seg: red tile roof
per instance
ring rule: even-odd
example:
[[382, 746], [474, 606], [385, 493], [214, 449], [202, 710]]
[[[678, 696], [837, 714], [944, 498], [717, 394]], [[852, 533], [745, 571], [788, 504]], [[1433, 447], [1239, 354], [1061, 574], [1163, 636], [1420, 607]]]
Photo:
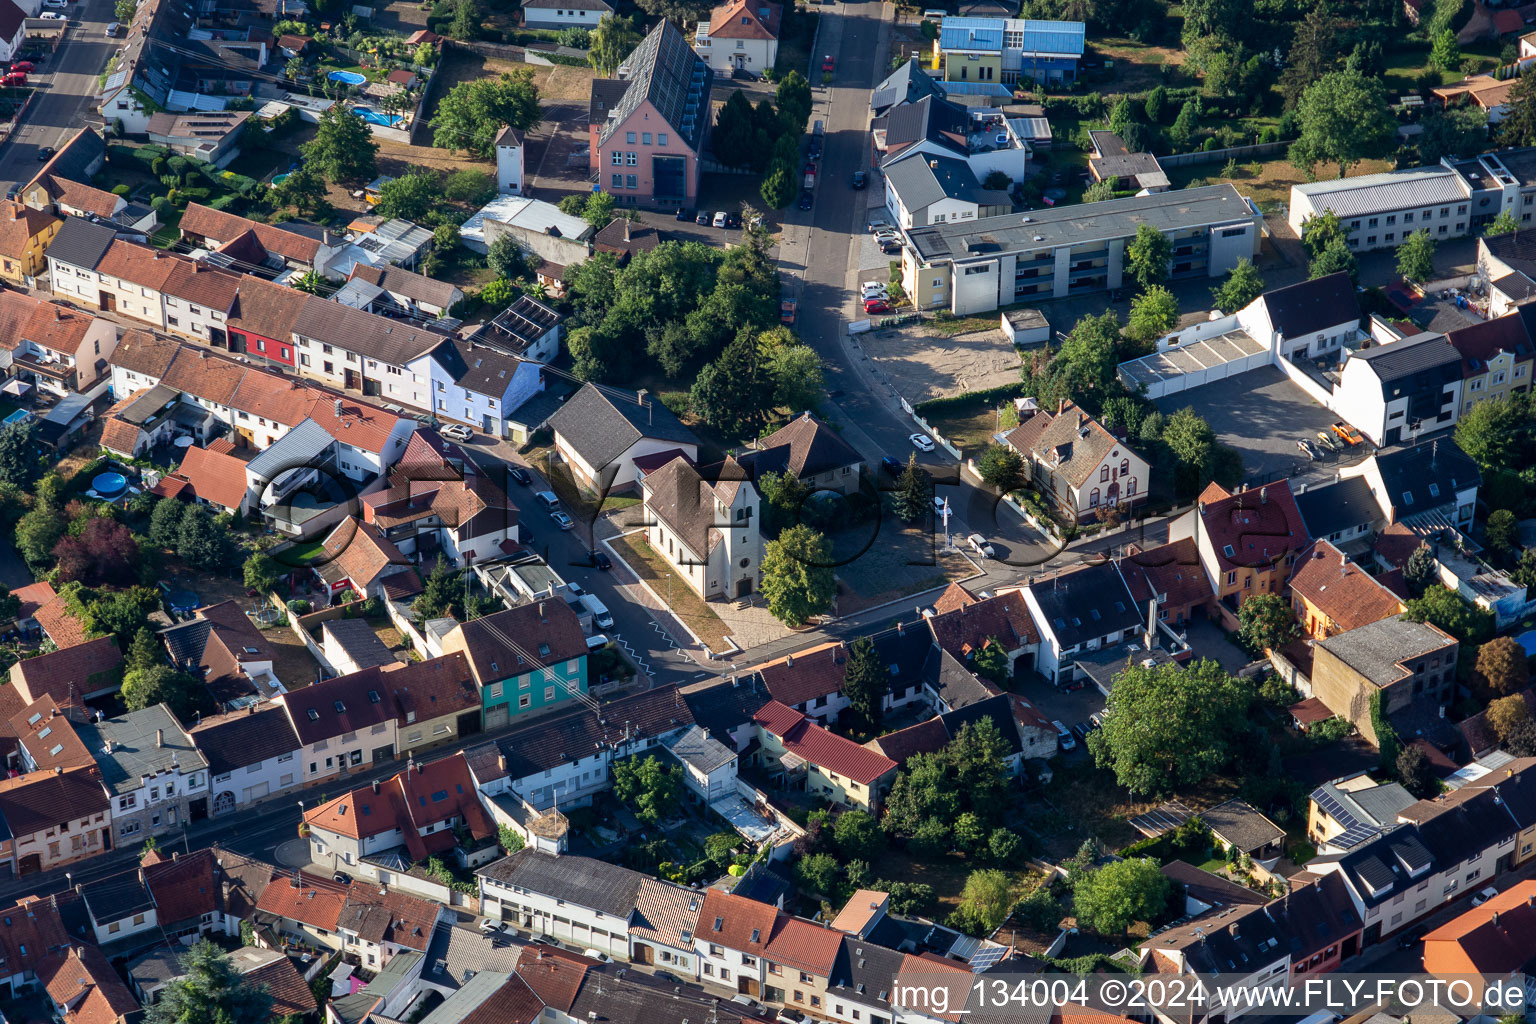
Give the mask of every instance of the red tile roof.
[[782, 8], [780, 4], [761, 0], [731, 0], [714, 8], [710, 16], [709, 37], [767, 40], [778, 38]]
[[1192, 537], [1121, 557], [1116, 563], [1133, 598], [1143, 608], [1156, 595], [1167, 594], [1164, 605], [1175, 607], [1207, 601], [1212, 597], [1211, 585], [1200, 562], [1197, 545]]
[[37, 771], [52, 771], [56, 768], [95, 768], [95, 760], [53, 698], [46, 694], [10, 718], [9, 726], [29, 753]]
[[36, 609], [34, 616], [43, 630], [61, 651], [85, 644], [88, 639], [83, 625], [66, 607], [64, 597], [56, 596]]
[[390, 943], [420, 952], [426, 952], [442, 905], [401, 892], [359, 885], [348, 890], [346, 902], [338, 918], [338, 927], [356, 933], [363, 941], [379, 944]]
[[8, 973], [18, 974], [37, 973], [49, 958], [59, 953], [70, 945], [71, 939], [58, 910], [58, 904], [65, 898], [26, 896], [0, 907], [0, 961]]
[[105, 219], [113, 216], [123, 200], [115, 194], [65, 177], [59, 174], [48, 174], [46, 184], [53, 201], [61, 206], [73, 208]]
[[1320, 539], [1300, 554], [1290, 580], [1291, 591], [1326, 615], [1344, 632], [1402, 613], [1406, 609], [1397, 596], [1378, 582], [1360, 566], [1350, 561], [1329, 541]]
[[215, 912], [220, 906], [220, 888], [216, 874], [215, 856], [210, 849], [204, 848], [177, 856], [175, 851], [170, 859], [162, 859], [159, 863], [143, 865], [143, 876], [156, 905], [159, 923], [165, 927]]
[[410, 768], [379, 784], [377, 790], [371, 785], [355, 789], [305, 813], [305, 821], [314, 828], [358, 839], [399, 830], [413, 859], [419, 861], [452, 845], [455, 835], [449, 828], [422, 835], [427, 826], [449, 819], [462, 818], [466, 829], [477, 840], [495, 836], [498, 830], [481, 803], [463, 752], [449, 757]]
[[0, 814], [18, 839], [55, 828], [62, 821], [74, 822], [107, 813], [110, 802], [96, 767], [92, 765], [63, 771], [36, 771], [0, 781]]
[[120, 238], [113, 241], [95, 268], [99, 274], [151, 289], [156, 292], [162, 292], [179, 264], [185, 259], [162, 250], [130, 242]]
[[1435, 975], [1474, 972], [1489, 975], [1500, 975], [1520, 970], [1531, 962], [1533, 955], [1532, 936], [1536, 936], [1536, 881], [1526, 879], [1479, 906], [1470, 909], [1424, 936], [1424, 970]]
[[762, 664], [755, 669], [762, 679], [772, 697], [784, 705], [793, 706], [836, 693], [840, 690], [846, 673], [847, 653], [846, 647], [841, 641], [811, 647]]
[[1214, 482], [1200, 496], [1198, 512], [1222, 572], [1241, 568], [1267, 569], [1283, 562], [1287, 554], [1300, 552], [1311, 540], [1294, 501], [1288, 481], [1283, 480], [1232, 495]]
[[302, 871], [298, 873], [296, 886], [292, 876], [285, 876], [281, 871], [275, 871], [272, 880], [261, 895], [257, 905], [259, 911], [292, 921], [308, 924], [331, 932], [335, 931], [347, 898], [347, 887]]
[[288, 956], [282, 956], [248, 972], [244, 976], [248, 983], [266, 987], [273, 999], [271, 1013], [273, 1020], [289, 1015], [303, 1016], [315, 1013], [319, 1008], [313, 992]]
[[95, 945], [82, 945], [50, 959], [39, 967], [38, 976], [53, 1002], [66, 1008], [64, 1024], [115, 1024], [139, 1013], [139, 1004], [113, 969], [102, 952]]
[[803, 715], [777, 701], [770, 701], [753, 716], [755, 722], [780, 739], [786, 750], [829, 772], [843, 776], [868, 786], [898, 766], [893, 760], [816, 725]]
[[240, 509], [247, 495], [245, 463], [232, 455], [194, 446], [187, 448], [176, 473], [191, 485], [197, 497], [231, 511]]
[[766, 954], [781, 912], [774, 906], [712, 888], [706, 891], [694, 931], [695, 938], [717, 944], [729, 950], [761, 956]]
[[935, 616], [926, 620], [939, 646], [957, 658], [966, 659], [981, 649], [991, 639], [996, 639], [1005, 651], [1013, 651], [1040, 643], [1040, 634], [1020, 591], [1010, 591]]
[[568, 1012], [573, 1004], [588, 970], [595, 962], [583, 956], [549, 945], [535, 943], [524, 946], [518, 961], [517, 973], [545, 1005], [554, 1007], [562, 1012]]
[[54, 588], [46, 581], [40, 581], [12, 590], [11, 594], [19, 600], [20, 606], [16, 616], [18, 620], [34, 618], [39, 608], [53, 599], [56, 595]]
[[973, 595], [958, 583], [951, 582], [936, 600], [933, 606], [936, 614], [941, 614], [952, 611], [964, 606], [975, 604], [981, 600]]
[[544, 1002], [518, 974], [511, 974], [503, 985], [487, 999], [460, 1020], [458, 1024], [535, 1024], [544, 1009]]
[[1402, 568], [1409, 558], [1425, 541], [1402, 523], [1394, 523], [1387, 526], [1378, 536], [1373, 550], [1377, 556], [1396, 568]]
[[468, 660], [461, 651], [424, 661], [388, 666], [390, 670], [385, 678], [399, 711], [398, 723], [400, 727], [470, 710], [481, 706], [481, 699]]
[[216, 210], [195, 202], [187, 205], [180, 223], [181, 233], [224, 243], [234, 239], [248, 231], [253, 233], [268, 252], [306, 264], [312, 264], [320, 251], [321, 241], [284, 229], [279, 225], [262, 224], [236, 215]]
[[831, 975], [842, 946], [843, 932], [800, 918], [782, 915], [765, 952], [767, 958], [798, 970], [803, 970], [822, 978], [827, 978]]
[[361, 595], [369, 590], [382, 578], [412, 567], [411, 561], [378, 527], [349, 517], [338, 524], [325, 539], [323, 549], [329, 560], [321, 564], [320, 574], [326, 581], [334, 584], [345, 581]]
[[319, 682], [307, 687], [280, 695], [301, 743], [310, 744], [349, 732], [360, 731], [394, 720], [397, 713], [394, 703], [387, 698], [390, 685], [379, 667], [371, 667], [361, 671]]
[[[45, 211], [35, 210], [13, 200], [0, 205], [0, 254], [19, 260], [24, 257], [33, 239], [52, 225], [61, 223], [60, 219]], [[0, 26], [0, 36], [5, 33]], [[13, 3], [10, 9], [16, 9]]]
[[18, 662], [11, 672], [12, 684], [21, 686], [26, 696], [34, 700], [46, 695], [51, 696], [61, 707], [66, 708], [82, 701], [86, 695], [120, 685], [120, 671], [123, 660], [114, 638], [107, 636]]

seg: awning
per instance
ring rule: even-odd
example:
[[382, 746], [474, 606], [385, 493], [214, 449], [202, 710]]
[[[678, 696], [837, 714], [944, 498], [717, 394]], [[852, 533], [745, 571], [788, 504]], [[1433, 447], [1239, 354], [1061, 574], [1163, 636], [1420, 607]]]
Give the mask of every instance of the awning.
[[10, 378], [0, 390], [4, 393], [19, 396], [23, 395], [32, 388], [32, 385], [17, 378]]

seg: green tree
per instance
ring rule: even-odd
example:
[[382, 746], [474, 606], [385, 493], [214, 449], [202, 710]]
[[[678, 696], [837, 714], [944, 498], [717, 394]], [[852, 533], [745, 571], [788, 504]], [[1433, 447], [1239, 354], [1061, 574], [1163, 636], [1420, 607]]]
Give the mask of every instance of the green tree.
[[1513, 233], [1518, 230], [1519, 225], [1512, 213], [1506, 210], [1501, 212], [1496, 219], [1486, 226], [1483, 233], [1485, 237], [1494, 237]]
[[1187, 151], [1198, 129], [1199, 116], [1196, 102], [1192, 99], [1185, 102], [1169, 132], [1169, 141], [1175, 153]]
[[191, 506], [186, 502], [173, 498], [161, 499], [151, 513], [148, 534], [151, 543], [161, 548], [174, 548], [179, 540], [181, 524]]
[[996, 638], [992, 636], [975, 655], [973, 666], [977, 674], [1001, 686], [1006, 680], [1010, 666], [1006, 652]]
[[447, 34], [453, 38], [466, 41], [474, 41], [481, 36], [485, 14], [477, 0], [455, 0], [454, 15]]
[[822, 359], [809, 345], [795, 345], [777, 347], [768, 356], [768, 373], [773, 382], [774, 403], [793, 414], [813, 408], [819, 404], [824, 395], [825, 384]]
[[1487, 545], [1497, 553], [1506, 554], [1511, 551], [1518, 540], [1518, 523], [1514, 513], [1506, 509], [1497, 509], [1489, 514], [1485, 527], [1485, 540]]
[[838, 850], [845, 860], [852, 859], [872, 861], [884, 851], [886, 845], [884, 835], [877, 820], [867, 812], [857, 809], [846, 811], [838, 817], [833, 829], [834, 837]]
[[14, 423], [0, 426], [0, 483], [24, 489], [29, 489], [41, 474], [42, 464], [39, 454], [40, 448], [37, 442], [37, 423], [30, 420], [24, 423]]
[[1394, 767], [1398, 779], [1411, 795], [1419, 799], [1426, 799], [1439, 792], [1439, 784], [1428, 756], [1418, 744], [1410, 744], [1403, 747], [1397, 754]]
[[242, 572], [244, 586], [263, 595], [272, 591], [283, 574], [283, 570], [273, 558], [263, 552], [257, 552], [250, 555], [243, 564]]
[[1306, 87], [1297, 109], [1299, 134], [1287, 157], [1293, 165], [1309, 173], [1321, 162], [1336, 162], [1339, 166], [1339, 176], [1343, 177], [1351, 166], [1363, 159], [1383, 152], [1394, 136], [1396, 123], [1388, 108], [1379, 82], [1347, 70], [1323, 75]]
[[293, 170], [273, 191], [273, 198], [280, 205], [293, 207], [302, 212], [315, 212], [325, 208], [327, 192], [325, 183], [315, 168], [305, 161]]
[[1426, 164], [1436, 163], [1445, 156], [1473, 156], [1488, 146], [1488, 125], [1486, 113], [1477, 105], [1469, 103], [1451, 107], [1425, 117], [1420, 123], [1422, 130], [1416, 141], [1421, 161]]
[[956, 819], [952, 832], [955, 846], [968, 856], [973, 855], [984, 846], [987, 840], [987, 832], [979, 817], [973, 812], [965, 812]]
[[611, 77], [640, 40], [631, 18], [608, 14], [603, 16], [591, 34], [588, 61], [590, 65], [607, 77]]
[[209, 513], [201, 506], [190, 506], [182, 520], [178, 531], [176, 547], [177, 557], [190, 566], [207, 572], [227, 567], [231, 559], [233, 546], [227, 531], [219, 527]]
[[872, 640], [865, 635], [849, 643], [842, 693], [848, 701], [858, 731], [864, 734], [874, 734], [880, 730], [883, 720], [883, 703], [889, 691], [889, 673], [879, 658]]
[[301, 148], [303, 161], [311, 166], [326, 180], [332, 182], [359, 182], [371, 180], [377, 173], [376, 158], [378, 146], [366, 124], [343, 103], [335, 103], [320, 115], [314, 139]]
[[1294, 108], [1300, 100], [1307, 86], [1336, 67], [1338, 61], [1337, 22], [1328, 7], [1322, 4], [1315, 6], [1296, 30], [1279, 84], [1287, 109]]
[[1068, 400], [1083, 406], [1090, 412], [1098, 410], [1106, 398], [1124, 392], [1116, 374], [1121, 340], [1119, 320], [1112, 311], [1095, 316], [1087, 316], [1078, 321], [1041, 373], [1027, 363], [1022, 373], [1025, 393], [1036, 398], [1042, 408], [1056, 408], [1061, 401]]
[[518, 279], [528, 274], [528, 259], [518, 241], [511, 234], [502, 234], [489, 244], [487, 254], [487, 266], [501, 279]]
[[1159, 230], [1150, 224], [1143, 223], [1138, 225], [1135, 235], [1126, 248], [1126, 269], [1143, 291], [1167, 280], [1172, 254], [1172, 242]]
[[267, 1024], [272, 1006], [272, 995], [265, 985], [251, 981], [232, 965], [229, 955], [207, 939], [198, 939], [181, 957], [180, 975], [163, 988], [158, 1001], [145, 1010], [145, 1024]]
[[808, 124], [812, 108], [812, 99], [809, 81], [797, 70], [792, 70], [780, 80], [775, 93], [775, 105], [783, 122], [794, 132], [803, 132]]
[[1443, 70], [1454, 71], [1459, 67], [1461, 56], [1455, 33], [1452, 29], [1446, 28], [1435, 35], [1432, 42], [1430, 61], [1432, 65]]
[[828, 610], [836, 591], [831, 545], [823, 535], [800, 523], [785, 530], [775, 539], [767, 543], [761, 563], [761, 587], [770, 613], [790, 626], [799, 626]]
[[1187, 405], [1168, 417], [1162, 431], [1161, 439], [1176, 461], [1176, 482], [1181, 493], [1199, 492], [1210, 479], [1210, 469], [1217, 446], [1215, 436], [1207, 421]]
[[440, 553], [424, 582], [423, 592], [411, 603], [413, 610], [423, 621], [452, 615], [456, 604], [462, 601], [463, 590], [459, 583], [458, 573], [452, 570]]
[[1509, 146], [1525, 146], [1536, 145], [1536, 75], [1525, 74], [1518, 78], [1509, 93], [1506, 102], [1506, 112], [1498, 126], [1498, 136], [1501, 144]]
[[755, 138], [754, 110], [746, 92], [736, 89], [730, 95], [716, 116], [716, 122], [711, 137], [711, 147], [717, 159], [730, 166], [744, 166], [750, 162]]
[[1478, 648], [1473, 673], [1473, 680], [1483, 699], [1508, 696], [1519, 693], [1527, 687], [1530, 677], [1527, 659], [1521, 644], [1512, 637], [1504, 636], [1492, 639]]
[[181, 720], [189, 721], [204, 701], [206, 690], [197, 679], [166, 664], [156, 664], [149, 668], [125, 673], [121, 688], [122, 697], [128, 710], [135, 711], [163, 703]]
[[1109, 120], [1109, 129], [1117, 135], [1122, 135], [1131, 124], [1135, 123], [1136, 114], [1130, 96], [1123, 96], [1111, 112]]
[[400, 218], [413, 221], [425, 220], [429, 213], [440, 206], [443, 200], [442, 188], [437, 174], [429, 170], [417, 168], [408, 173], [397, 177], [381, 186], [375, 212], [384, 218]]
[[1148, 96], [1144, 109], [1147, 120], [1154, 125], [1161, 123], [1164, 115], [1169, 108], [1168, 91], [1166, 87], [1160, 84], [1152, 89]]
[[600, 230], [608, 225], [614, 218], [615, 197], [607, 191], [589, 194], [582, 215], [583, 219], [596, 230]]
[[1356, 258], [1343, 241], [1332, 242], [1309, 263], [1309, 278], [1315, 279], [1341, 272], [1348, 274], [1352, 283], [1358, 283], [1359, 270]]
[[706, 837], [704, 844], [705, 857], [714, 864], [717, 870], [726, 871], [734, 862], [736, 849], [742, 842], [741, 836], [734, 832], [719, 832]]
[[1152, 285], [1131, 300], [1127, 334], [1144, 343], [1167, 334], [1177, 327], [1179, 319], [1178, 301], [1167, 288], [1160, 285]]
[[493, 154], [494, 139], [504, 125], [527, 132], [541, 121], [539, 91], [533, 80], [531, 68], [521, 67], [497, 77], [457, 83], [442, 99], [432, 122], [434, 126], [433, 145], [439, 148], [462, 150], [482, 159], [490, 159]]
[[1438, 570], [1435, 557], [1430, 547], [1422, 542], [1411, 554], [1404, 566], [1404, 579], [1410, 593], [1414, 597], [1422, 596], [1426, 590], [1438, 581]]
[[1490, 702], [1486, 710], [1486, 719], [1501, 741], [1513, 733], [1519, 724], [1531, 721], [1531, 711], [1522, 694], [1497, 698]]
[[140, 672], [162, 664], [162, 648], [154, 633], [147, 627], [141, 627], [134, 635], [128, 652], [124, 660], [124, 673]]
[[1463, 414], [1457, 425], [1454, 436], [1457, 446], [1486, 472], [1507, 469], [1524, 469], [1525, 463], [1521, 454], [1531, 442], [1533, 421], [1526, 396], [1519, 394], [1510, 397], [1477, 402]]
[[1277, 594], [1267, 593], [1250, 596], [1239, 608], [1239, 639], [1254, 657], [1262, 656], [1266, 651], [1279, 649], [1299, 635], [1299, 627], [1288, 603]]
[[15, 526], [14, 537], [18, 551], [30, 566], [40, 568], [51, 564], [53, 550], [64, 532], [66, 524], [56, 511], [40, 502], [39, 506], [23, 515]]
[[1213, 661], [1202, 659], [1186, 667], [1169, 663], [1152, 667], [1129, 664], [1115, 679], [1100, 728], [1089, 735], [1088, 745], [1097, 765], [1113, 771], [1119, 783], [1138, 795], [1153, 795], [1196, 784], [1227, 763], [1244, 730], [1244, 717], [1249, 701], [1242, 685]]
[[1330, 210], [1320, 213], [1305, 220], [1302, 226], [1302, 239], [1303, 246], [1310, 259], [1315, 259], [1336, 243], [1347, 244], [1347, 234], [1337, 214]]
[[443, 187], [444, 197], [451, 201], [462, 203], [472, 206], [481, 206], [496, 195], [496, 183], [490, 174], [473, 168], [466, 168], [450, 173], [445, 180]]
[[694, 412], [710, 425], [727, 434], [752, 434], [766, 422], [767, 402], [771, 401], [773, 392], [767, 367], [763, 362], [754, 339], [748, 331], [740, 331], [717, 360], [701, 369], [690, 390], [690, 405]]
[[613, 792], [620, 801], [631, 808], [638, 819], [649, 825], [656, 825], [673, 814], [679, 806], [682, 790], [682, 767], [673, 761], [665, 764], [654, 755], [648, 755], [642, 758], [635, 756], [614, 762], [611, 770], [613, 779]]
[[793, 166], [781, 159], [776, 159], [769, 165], [760, 188], [760, 195], [764, 203], [769, 209], [782, 210], [794, 199], [798, 192]]
[[1217, 309], [1224, 313], [1234, 313], [1246, 307], [1263, 293], [1265, 286], [1264, 281], [1249, 259], [1243, 257], [1227, 275], [1222, 285], [1212, 290], [1213, 300]]
[[909, 462], [898, 479], [896, 491], [891, 496], [892, 509], [903, 522], [912, 523], [921, 520], [929, 513], [933, 491], [932, 480], [928, 473], [917, 465], [915, 453], [909, 455]]
[[1433, 263], [1435, 243], [1427, 228], [1410, 234], [1397, 248], [1397, 272], [1407, 280], [1418, 283], [1430, 280], [1435, 272]]
[[1012, 447], [995, 443], [988, 446], [977, 461], [977, 470], [982, 479], [1003, 494], [1009, 493], [1019, 488], [1025, 481], [1023, 457]]
[[827, 853], [815, 853], [799, 858], [793, 870], [796, 884], [807, 893], [835, 900], [840, 894], [843, 885], [842, 881], [843, 869], [835, 857]]
[[115, 0], [114, 7], [114, 18], [120, 24], [125, 26], [132, 24], [137, 7], [137, 0]]
[[1082, 202], [1086, 204], [1111, 200], [1115, 198], [1117, 179], [1112, 177], [1091, 183], [1086, 187], [1082, 195]]
[[1083, 872], [1075, 876], [1072, 883], [1073, 905], [1078, 921], [1100, 935], [1120, 936], [1136, 921], [1157, 922], [1165, 915], [1170, 885], [1168, 878], [1162, 874], [1157, 862], [1148, 858], [1115, 861], [1100, 868]]
[[997, 869], [982, 869], [971, 872], [967, 878], [960, 897], [958, 912], [978, 935], [989, 935], [1005, 921], [1012, 909], [1013, 903], [1011, 883], [1006, 873]]
[[1439, 585], [1426, 587], [1421, 596], [1407, 601], [1406, 616], [1410, 621], [1431, 623], [1454, 637], [1463, 644], [1482, 645], [1494, 635], [1494, 612], [1472, 605], [1455, 591]]
[[524, 837], [510, 826], [502, 823], [498, 828], [498, 842], [505, 853], [511, 854], [524, 848], [526, 844]]
[[758, 488], [768, 507], [772, 530], [776, 532], [798, 521], [804, 504], [813, 492], [813, 487], [800, 481], [797, 475], [791, 471], [776, 472], [770, 471], [763, 474], [758, 481]]

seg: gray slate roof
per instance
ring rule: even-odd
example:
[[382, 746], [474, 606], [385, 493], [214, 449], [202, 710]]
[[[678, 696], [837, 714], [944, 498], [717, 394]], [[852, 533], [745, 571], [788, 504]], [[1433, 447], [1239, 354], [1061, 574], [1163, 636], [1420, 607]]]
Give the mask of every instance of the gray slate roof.
[[884, 171], [889, 187], [894, 188], [909, 211], [920, 210], [947, 197], [987, 207], [993, 206], [1012, 207], [1008, 192], [984, 189], [969, 164], [964, 160], [948, 157], [936, 157], [923, 153], [913, 153], [885, 166]]
[[1210, 827], [1212, 832], [1241, 851], [1251, 853], [1285, 837], [1285, 832], [1252, 806], [1240, 799], [1231, 799], [1202, 812], [1201, 817]]
[[1293, 495], [1296, 505], [1309, 532], [1313, 537], [1324, 538], [1362, 524], [1368, 524], [1382, 518], [1382, 513], [1371, 493], [1369, 484], [1364, 476], [1346, 478], [1318, 487], [1309, 487], [1306, 491]]
[[1351, 358], [1366, 360], [1379, 379], [1385, 383], [1414, 375], [1429, 369], [1443, 368], [1450, 377], [1459, 377], [1461, 356], [1445, 335], [1437, 333], [1421, 333], [1393, 343], [1354, 352]]
[[116, 237], [116, 232], [112, 227], [77, 217], [67, 217], [44, 254], [50, 259], [75, 267], [94, 269]]
[[[76, 730], [86, 747], [96, 759], [105, 785], [114, 796], [129, 793], [141, 788], [141, 776], [170, 769], [174, 763], [184, 773], [207, 769], [208, 762], [195, 747], [175, 717], [163, 703], [120, 716], [76, 725]], [[111, 754], [104, 750], [109, 739], [113, 745]], [[161, 744], [157, 747], [157, 729], [161, 735]]]
[[925, 96], [943, 96], [943, 90], [921, 67], [918, 59], [914, 57], [893, 72], [884, 80], [876, 86], [871, 96], [870, 107], [878, 114], [901, 103], [913, 102]]
[[[1480, 485], [1480, 473], [1476, 464], [1449, 438], [1423, 443], [1414, 446], [1376, 453], [1376, 466], [1381, 475], [1387, 497], [1400, 515], [1414, 514], [1456, 502], [1456, 490]], [[1413, 495], [1411, 500], [1404, 498], [1405, 493]]]
[[587, 383], [549, 419], [550, 426], [591, 465], [600, 469], [622, 456], [641, 437], [696, 446], [699, 440], [654, 396], [647, 396], [642, 403], [634, 393]]
[[693, 51], [687, 38], [667, 19], [662, 19], [640, 42], [623, 64], [628, 70], [628, 86], [616, 108], [616, 115], [604, 120], [599, 141], [604, 143], [647, 99], [673, 130], [692, 149], [698, 150], [711, 119], [710, 94], [714, 75], [708, 64]]
[[1455, 641], [1428, 624], [1412, 622], [1402, 614], [1317, 641], [1317, 647], [1326, 649], [1377, 687], [1388, 685], [1405, 674], [1399, 667], [1399, 662], [1454, 645]]
[[511, 385], [520, 362], [517, 357], [483, 345], [477, 345], [458, 339], [444, 341], [432, 354], [459, 387], [501, 401]]
[[434, 930], [426, 955], [426, 961], [422, 974], [423, 979], [434, 985], [450, 989], [466, 987], [472, 978], [488, 972], [510, 973], [515, 970], [523, 946], [503, 941], [498, 944], [475, 928], [464, 927], [445, 921], [439, 921]]
[[704, 729], [696, 725], [668, 746], [674, 756], [707, 774], [735, 759], [736, 755], [734, 751], [710, 737]]
[[1040, 626], [1051, 630], [1061, 647], [1068, 648], [1114, 632], [1136, 628], [1142, 624], [1142, 617], [1115, 566], [1111, 562], [1059, 574], [1031, 585], [1030, 590], [1045, 617]]
[[1358, 320], [1360, 315], [1358, 301], [1354, 287], [1347, 273], [1340, 272], [1265, 292], [1262, 296], [1273, 327], [1287, 338], [1299, 338], [1351, 320]]
[[591, 858], [567, 855], [557, 856], [526, 847], [479, 870], [475, 874], [505, 885], [514, 886], [627, 920], [634, 907], [642, 875], [630, 869]]
[[317, 296], [310, 296], [294, 321], [293, 332], [298, 335], [338, 345], [366, 357], [401, 366], [431, 349], [443, 341], [444, 335], [401, 321], [345, 306]]

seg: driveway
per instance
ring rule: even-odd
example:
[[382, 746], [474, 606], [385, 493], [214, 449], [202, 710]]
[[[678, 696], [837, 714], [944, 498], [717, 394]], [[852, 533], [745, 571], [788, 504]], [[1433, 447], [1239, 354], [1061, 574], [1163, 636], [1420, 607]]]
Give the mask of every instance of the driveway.
[[105, 38], [105, 26], [114, 19], [112, 0], [78, 0], [68, 12], [70, 20], [66, 35], [56, 51], [28, 79], [38, 89], [23, 123], [0, 152], [0, 188], [29, 182], [38, 169], [40, 148], [58, 146], [86, 123], [100, 125], [93, 104], [98, 88], [98, 76], [109, 58], [119, 47], [122, 41]]

